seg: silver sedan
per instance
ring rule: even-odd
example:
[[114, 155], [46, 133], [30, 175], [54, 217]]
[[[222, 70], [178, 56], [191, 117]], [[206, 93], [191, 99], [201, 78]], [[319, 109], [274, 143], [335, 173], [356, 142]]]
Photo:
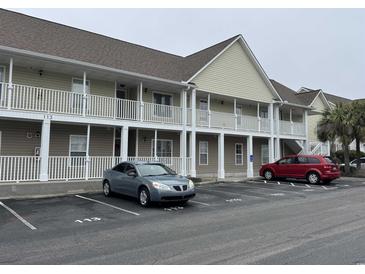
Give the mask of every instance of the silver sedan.
[[103, 191], [105, 196], [109, 196], [113, 193], [117, 193], [137, 198], [139, 203], [144, 207], [148, 206], [153, 202], [160, 202], [175, 201], [184, 204], [190, 199], [195, 196], [195, 190], [194, 183], [186, 177], [177, 175], [173, 170], [160, 163], [140, 162], [122, 162], [111, 169], [104, 171], [103, 182]]

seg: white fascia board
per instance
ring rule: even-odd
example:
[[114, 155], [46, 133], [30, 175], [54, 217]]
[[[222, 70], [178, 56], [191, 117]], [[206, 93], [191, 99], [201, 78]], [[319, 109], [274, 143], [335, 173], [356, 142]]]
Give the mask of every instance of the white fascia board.
[[321, 96], [325, 103], [328, 107], [328, 108], [332, 108], [331, 107], [329, 103], [322, 90], [318, 90], [320, 91], [318, 93], [309, 106], [312, 107], [313, 107], [313, 105], [316, 99], [321, 95]]
[[127, 76], [139, 78], [143, 79], [156, 81], [187, 87], [194, 87], [182, 81], [175, 81], [143, 74], [131, 72], [123, 70], [95, 64], [91, 63], [68, 58], [60, 57], [52, 55], [40, 53], [32, 51], [14, 48], [0, 45], [0, 50], [16, 54], [34, 57], [57, 62], [62, 63], [78, 65], [88, 67], [93, 69], [97, 69], [126, 75]]
[[273, 101], [274, 105], [275, 104], [285, 105], [292, 106], [305, 109], [313, 110], [313, 107], [302, 105], [291, 103], [283, 101], [284, 102], [277, 101]]

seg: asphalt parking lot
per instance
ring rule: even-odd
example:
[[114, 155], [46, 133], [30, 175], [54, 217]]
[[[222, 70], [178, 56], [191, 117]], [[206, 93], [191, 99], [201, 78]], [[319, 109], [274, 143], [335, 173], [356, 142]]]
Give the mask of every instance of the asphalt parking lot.
[[[113, 263], [134, 264], [155, 263], [154, 250], [143, 248], [143, 241], [149, 246], [171, 241], [168, 251], [174, 245], [174, 241], [184, 236], [186, 248], [201, 256], [193, 241], [197, 234], [203, 236], [202, 255], [214, 243], [223, 244], [225, 238], [233, 237], [234, 247], [239, 242], [244, 246], [251, 240], [250, 235], [239, 237], [245, 228], [247, 213], [254, 223], [261, 224], [265, 211], [276, 209], [274, 213], [283, 218], [289, 216], [293, 219], [297, 213], [289, 210], [301, 205], [305, 205], [311, 200], [318, 204], [323, 199], [330, 199], [332, 204], [339, 197], [343, 198], [354, 195], [354, 202], [360, 193], [364, 194], [365, 180], [338, 180], [330, 184], [322, 185], [310, 185], [305, 182], [291, 180], [269, 181], [255, 179], [241, 183], [220, 183], [196, 186], [196, 197], [183, 207], [177, 204], [157, 204], [147, 209], [140, 207], [134, 199], [120, 196], [106, 197], [101, 194], [83, 194], [49, 198], [18, 200], [5, 200], [0, 202], [0, 240], [3, 247], [0, 252], [0, 264], [22, 263], [42, 264], [75, 263]], [[122, 257], [115, 255], [126, 251], [126, 247], [132, 248], [127, 243], [143, 251], [144, 256], [135, 257], [130, 254]], [[181, 257], [175, 254], [172, 261], [166, 259], [156, 263], [189, 263], [184, 255], [179, 253]], [[297, 220], [293, 225], [297, 226], [303, 221], [305, 225], [313, 220], [313, 211], [308, 210], [309, 217]], [[212, 257], [202, 257], [201, 261], [190, 263], [231, 263], [231, 261], [212, 261]], [[237, 259], [236, 263], [255, 263], [260, 257], [250, 257], [251, 261], [242, 255], [242, 260]], [[106, 244], [119, 235], [121, 240], [120, 246], [114, 243]], [[365, 210], [360, 211], [358, 220], [362, 224], [365, 217]], [[108, 258], [94, 257], [102, 250], [108, 254]], [[77, 246], [86, 248], [75, 253], [69, 250]], [[232, 235], [232, 225], [241, 228]], [[222, 234], [213, 236], [215, 229], [221, 230]], [[274, 226], [278, 226], [275, 219], [268, 215]], [[270, 263], [285, 263], [274, 259]], [[98, 248], [93, 249], [96, 243], [100, 244]], [[213, 238], [208, 239], [204, 231]], [[357, 263], [365, 259], [357, 258]], [[187, 241], [193, 246], [189, 249]], [[361, 203], [352, 205], [361, 207]], [[285, 208], [281, 212], [278, 208]], [[325, 217], [331, 218], [331, 214]], [[265, 234], [265, 228], [261, 232]], [[171, 233], [170, 237], [165, 233]], [[240, 242], [246, 237], [246, 241]], [[359, 252], [365, 252], [362, 248]], [[154, 240], [150, 239], [153, 234]]]

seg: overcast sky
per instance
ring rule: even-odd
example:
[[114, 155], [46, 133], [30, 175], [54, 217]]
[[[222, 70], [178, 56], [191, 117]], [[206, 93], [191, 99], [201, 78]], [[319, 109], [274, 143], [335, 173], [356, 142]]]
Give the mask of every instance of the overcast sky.
[[235, 35], [242, 34], [266, 72], [271, 77], [295, 90], [303, 86], [315, 89], [320, 88], [327, 92], [350, 98], [365, 98], [365, 9], [244, 9], [218, 9], [214, 10], [204, 9], [16, 9], [20, 12], [113, 37], [168, 52], [185, 56]]

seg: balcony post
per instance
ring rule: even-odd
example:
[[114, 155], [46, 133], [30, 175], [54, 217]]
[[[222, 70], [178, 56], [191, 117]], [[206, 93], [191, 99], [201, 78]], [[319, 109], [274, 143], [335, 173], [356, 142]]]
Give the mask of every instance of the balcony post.
[[237, 101], [238, 100], [234, 99], [234, 120], [235, 118], [234, 124], [235, 126], [234, 127], [236, 131], [238, 127], [237, 117], [238, 119], [237, 110]]
[[123, 126], [121, 129], [121, 139], [120, 144], [121, 156], [121, 160], [123, 161], [127, 161], [128, 157], [128, 137], [129, 127], [127, 126]]
[[88, 124], [87, 127], [87, 131], [86, 148], [86, 153], [85, 170], [85, 180], [88, 180], [89, 178], [90, 161], [89, 151], [90, 145], [90, 124]]
[[211, 125], [211, 102], [210, 104], [211, 96], [209, 92], [208, 94], [207, 100], [208, 114], [208, 126], [210, 129]]
[[274, 110], [276, 122], [276, 135], [279, 136], [280, 134], [281, 129], [280, 128], [280, 112], [279, 105], [275, 105], [277, 106], [274, 106]]
[[254, 162], [253, 155], [253, 139], [252, 135], [248, 135], [250, 136], [247, 136], [247, 176], [248, 178], [253, 177], [253, 160]]
[[42, 124], [41, 137], [41, 141], [40, 162], [40, 175], [39, 177], [41, 182], [48, 181], [48, 174], [49, 154], [50, 134], [51, 116], [46, 114]]
[[289, 112], [290, 110], [290, 130], [292, 136], [293, 134], [293, 127], [292, 112], [292, 108], [290, 108]]
[[308, 153], [309, 152], [309, 148], [308, 131], [308, 110], [304, 110], [303, 115], [304, 131], [305, 138], [304, 149], [305, 153]]
[[180, 171], [181, 175], [186, 176], [186, 153], [187, 155], [186, 146], [187, 134], [186, 130], [187, 120], [187, 90], [183, 88], [181, 95], [181, 100], [180, 104], [182, 108], [182, 118], [183, 129], [180, 134], [180, 153], [181, 169]]
[[141, 81], [138, 87], [139, 87], [138, 93], [139, 95], [140, 110], [139, 108], [140, 121], [142, 122], [144, 119], [144, 111], [143, 94], [143, 84]]
[[220, 133], [218, 136], [218, 178], [220, 179], [224, 179], [225, 177], [225, 168], [224, 153], [225, 149], [224, 148], [224, 133]]
[[192, 177], [196, 177], [196, 89], [194, 88], [191, 93], [191, 111], [192, 109], [191, 117], [192, 121], [191, 122], [191, 131], [189, 141], [190, 139], [190, 154], [191, 160], [190, 165], [191, 163], [190, 172], [190, 176]]
[[274, 152], [274, 115], [274, 107], [273, 103], [270, 103], [268, 107], [268, 112], [270, 124], [270, 135], [271, 135], [269, 139], [269, 159], [270, 163], [274, 162], [275, 157]]
[[83, 72], [83, 98], [82, 103], [83, 101], [82, 106], [82, 114], [85, 118], [86, 114], [86, 110], [87, 100], [86, 83], [86, 72]]
[[8, 95], [7, 108], [10, 109], [11, 109], [12, 98], [13, 88], [12, 78], [13, 74], [13, 58], [10, 58], [9, 67], [9, 76], [8, 87], [8, 91], [7, 89]]
[[257, 114], [258, 126], [258, 130], [260, 133], [261, 129], [261, 125], [260, 110], [260, 103], [257, 103]]
[[157, 143], [158, 133], [156, 129], [154, 132], [154, 155], [153, 155], [156, 162], [158, 160], [157, 149]]

